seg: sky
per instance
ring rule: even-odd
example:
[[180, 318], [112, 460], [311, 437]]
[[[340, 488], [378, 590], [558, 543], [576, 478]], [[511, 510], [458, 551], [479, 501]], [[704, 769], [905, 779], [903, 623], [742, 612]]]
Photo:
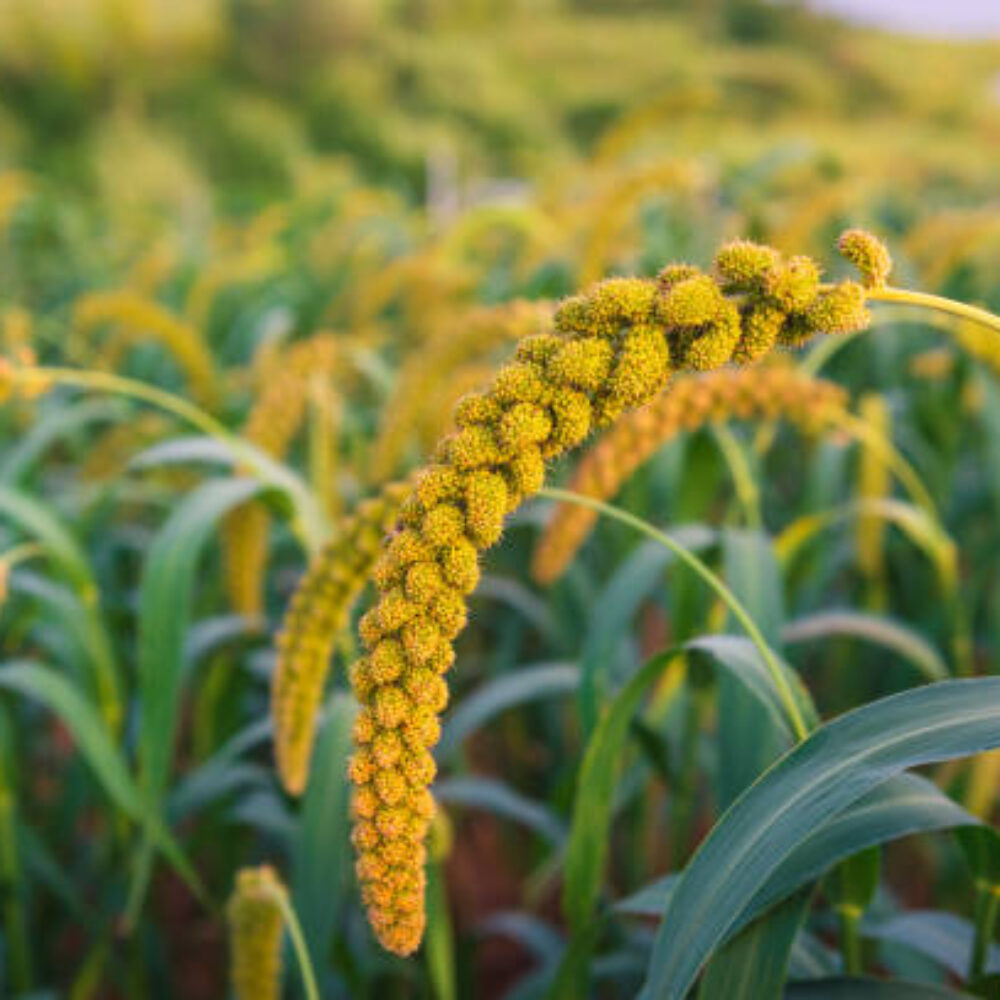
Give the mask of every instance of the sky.
[[979, 38], [990, 37], [1000, 38], [1000, 0], [807, 0], [815, 8], [843, 15], [860, 23], [871, 24], [909, 33]]

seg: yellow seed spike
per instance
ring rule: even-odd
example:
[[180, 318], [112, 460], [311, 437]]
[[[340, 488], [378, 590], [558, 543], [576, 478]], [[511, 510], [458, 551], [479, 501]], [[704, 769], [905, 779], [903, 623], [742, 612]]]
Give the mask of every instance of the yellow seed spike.
[[408, 488], [403, 484], [390, 484], [376, 499], [362, 503], [356, 512], [337, 526], [334, 539], [326, 546], [303, 577], [291, 601], [277, 641], [278, 655], [272, 686], [272, 711], [276, 760], [281, 781], [288, 793], [300, 795], [307, 783], [316, 722], [333, 648], [339, 633], [346, 626], [351, 607], [372, 572], [383, 536], [394, 526], [401, 501]]
[[979, 755], [971, 760], [968, 785], [965, 794], [965, 806], [972, 813], [987, 822], [991, 821], [995, 806], [997, 794], [997, 788], [1000, 783], [1000, 750], [994, 750]]
[[469, 362], [489, 356], [498, 346], [516, 342], [541, 330], [550, 321], [553, 309], [550, 303], [517, 301], [496, 306], [482, 306], [460, 312], [455, 320], [448, 323], [402, 369], [394, 391], [381, 416], [379, 435], [374, 443], [370, 478], [377, 482], [384, 481], [396, 472], [416, 428], [424, 436], [425, 429], [434, 429], [433, 440], [442, 432], [442, 400], [455, 402], [454, 387], [456, 380], [464, 380], [468, 387], [488, 381], [490, 371], [483, 377], [477, 364], [470, 371]]
[[[307, 385], [311, 378], [334, 375], [340, 357], [333, 334], [318, 334], [311, 338], [291, 345], [269, 361], [266, 370], [261, 372], [262, 388], [246, 420], [242, 435], [267, 453], [277, 458], [282, 458], [303, 424], [309, 399]], [[233, 611], [248, 616], [259, 616], [263, 610], [263, 585], [267, 562], [270, 517], [266, 506], [252, 501], [233, 510], [225, 519], [222, 542], [227, 594]]]
[[[679, 433], [695, 431], [709, 423], [730, 420], [759, 420], [782, 419], [811, 433], [822, 429], [846, 402], [846, 393], [833, 383], [810, 377], [790, 367], [778, 366], [745, 370], [730, 369], [676, 379], [667, 392], [616, 422], [584, 456], [571, 479], [570, 490], [601, 500], [611, 499], [628, 479], [666, 443]], [[532, 575], [541, 584], [549, 584], [561, 576], [594, 525], [598, 514], [580, 505], [558, 504], [537, 545], [533, 556]]]
[[892, 269], [892, 259], [886, 246], [874, 235], [862, 229], [851, 229], [844, 232], [838, 239], [837, 248], [841, 255], [855, 266], [861, 274], [863, 283], [869, 288], [879, 288], [885, 286]]
[[266, 569], [268, 550], [268, 533], [270, 518], [267, 508], [259, 503], [245, 503], [231, 511], [224, 520], [222, 532], [222, 544], [228, 600], [233, 611], [248, 617], [258, 617], [262, 615], [264, 606], [263, 589], [262, 585]]
[[86, 332], [102, 325], [113, 325], [115, 330], [103, 350], [104, 362], [113, 369], [123, 354], [137, 344], [151, 339], [159, 343], [174, 359], [186, 377], [193, 397], [202, 405], [211, 409], [215, 404], [218, 392], [218, 376], [212, 354], [197, 328], [180, 319], [159, 303], [129, 291], [91, 292], [78, 300], [74, 308], [74, 322], [77, 329]]
[[244, 868], [237, 873], [235, 888], [226, 908], [230, 945], [230, 972], [232, 989], [237, 1000], [278, 1000], [280, 994], [282, 927], [282, 915], [278, 898], [285, 890], [274, 870], [269, 865], [256, 868]]
[[[351, 669], [353, 687], [362, 705], [356, 736], [363, 748], [352, 770], [357, 871], [371, 924], [384, 947], [400, 955], [411, 954], [419, 945], [424, 931], [425, 839], [435, 808], [427, 786], [434, 772], [431, 750], [439, 735], [438, 717], [448, 698], [441, 676], [453, 661], [452, 643], [465, 624], [465, 598], [475, 584], [476, 572], [452, 577], [444, 569], [454, 550], [479, 551], [500, 539], [503, 519], [543, 484], [546, 462], [583, 440], [593, 427], [613, 423], [622, 413], [657, 396], [675, 371], [719, 367], [730, 361], [743, 337], [742, 315], [736, 303], [718, 295], [719, 311], [697, 327], [672, 325], [660, 312], [671, 283], [622, 278], [605, 281], [561, 305], [554, 318], [554, 334], [532, 337], [517, 349], [516, 357], [472, 403], [459, 405], [456, 432], [446, 437], [401, 509], [402, 530], [384, 550], [374, 571], [379, 601], [361, 620], [360, 633], [368, 652]], [[836, 286], [812, 299], [796, 296], [795, 341], [866, 318], [863, 288], [858, 311], [855, 291]], [[413, 759], [399, 774], [364, 748], [391, 742], [393, 733]], [[562, 356], [561, 347], [576, 340], [590, 344], [583, 365]], [[424, 570], [411, 582], [411, 570], [420, 563], [441, 570], [432, 587]], [[764, 301], [766, 289], [754, 286], [745, 293], [748, 300]]]
[[0, 354], [0, 404], [11, 399], [30, 400], [47, 391], [49, 387], [49, 380], [42, 372], [35, 370], [36, 360], [33, 350], [29, 347], [15, 348], [9, 355]]
[[[885, 522], [883, 518], [870, 514], [861, 514], [856, 521], [855, 543], [858, 562], [862, 571], [869, 580], [877, 582], [883, 574], [884, 554]], [[892, 476], [881, 452], [866, 446], [861, 449], [857, 486], [857, 497], [864, 501], [878, 501], [886, 499], [891, 491]], [[876, 393], [864, 395], [859, 403], [859, 418], [877, 434], [880, 440], [891, 439], [891, 413], [884, 397]]]

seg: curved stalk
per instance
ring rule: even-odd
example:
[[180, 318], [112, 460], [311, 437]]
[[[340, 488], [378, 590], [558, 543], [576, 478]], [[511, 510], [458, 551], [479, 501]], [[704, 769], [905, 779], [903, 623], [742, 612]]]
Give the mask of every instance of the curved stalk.
[[609, 504], [571, 491], [543, 486], [538, 495], [562, 502], [573, 503], [585, 506], [631, 527], [667, 548], [702, 579], [728, 607], [758, 651], [772, 679], [797, 740], [805, 739], [809, 731], [787, 679], [773, 652], [748, 611], [726, 584], [703, 562], [689, 550], [667, 534], [657, 529], [642, 519]]
[[914, 306], [966, 319], [1000, 333], [1000, 317], [982, 308], [973, 306], [934, 294], [892, 287], [867, 289], [867, 297], [869, 301], [891, 304]]
[[321, 1000], [314, 970], [302, 929], [294, 910], [286, 893], [282, 891], [269, 890], [268, 894], [280, 911], [295, 953], [302, 980], [304, 994], [307, 1000]]
[[972, 984], [985, 973], [987, 957], [995, 934], [1000, 908], [1000, 886], [984, 883], [977, 887], [977, 894], [975, 910], [975, 933], [970, 960], [968, 980]]
[[56, 384], [119, 395], [145, 402], [173, 415], [208, 436], [222, 443], [232, 453], [234, 464], [244, 465], [256, 478], [286, 494], [292, 502], [294, 512], [293, 527], [309, 551], [315, 552], [328, 533], [327, 521], [315, 498], [301, 479], [288, 468], [275, 461], [249, 442], [232, 433], [219, 421], [199, 407], [176, 395], [143, 382], [109, 373], [89, 370], [39, 366], [26, 368], [18, 372], [18, 377], [32, 383], [46, 385]]
[[721, 452], [729, 468], [737, 495], [747, 524], [750, 528], [759, 529], [762, 525], [762, 520], [759, 491], [744, 450], [730, 428], [725, 424], [714, 425], [713, 430]]

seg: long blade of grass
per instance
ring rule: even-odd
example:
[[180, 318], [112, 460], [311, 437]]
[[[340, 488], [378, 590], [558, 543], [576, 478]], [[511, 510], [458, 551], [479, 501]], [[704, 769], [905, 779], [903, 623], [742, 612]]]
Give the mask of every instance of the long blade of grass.
[[[581, 653], [581, 679], [579, 697], [584, 734], [592, 732], [597, 722], [599, 707], [605, 697], [610, 680], [610, 663], [617, 647], [641, 605], [662, 582], [665, 567], [675, 559], [675, 554], [656, 540], [652, 539], [638, 547], [627, 557], [595, 598]], [[700, 526], [688, 526], [670, 534], [678, 544], [694, 552], [706, 547], [714, 540], [714, 532]]]
[[643, 995], [681, 1000], [714, 949], [727, 937], [739, 916], [791, 852], [828, 819], [897, 772], [916, 766], [971, 754], [1000, 745], [1000, 678], [980, 678], [962, 681], [948, 681], [885, 698], [848, 713], [820, 728], [782, 759], [736, 801], [705, 840], [687, 868], [664, 912]]
[[119, 400], [84, 400], [60, 408], [45, 415], [31, 426], [30, 430], [7, 450], [0, 465], [0, 481], [10, 486], [19, 486], [28, 478], [36, 463], [42, 458], [49, 447], [62, 438], [71, 434], [77, 434], [90, 424], [121, 419], [123, 415], [123, 408]]
[[198, 876], [180, 847], [163, 825], [156, 813], [149, 809], [131, 776], [123, 756], [114, 744], [93, 708], [67, 680], [53, 671], [29, 662], [15, 661], [0, 666], [0, 687], [39, 701], [57, 716], [70, 732], [85, 759], [112, 802], [127, 816], [146, 830], [190, 889], [203, 901], [207, 898]]
[[185, 647], [190, 627], [198, 564], [206, 544], [227, 512], [255, 496], [260, 488], [256, 482], [238, 479], [211, 481], [191, 493], [172, 513], [153, 542], [145, 561], [140, 590], [138, 672], [141, 712], [139, 759], [142, 786], [155, 802], [163, 792], [172, 755], [185, 660]]
[[776, 540], [778, 555], [784, 563], [790, 562], [804, 545], [822, 531], [862, 516], [883, 518], [900, 529], [914, 545], [924, 552], [935, 569], [943, 592], [949, 596], [955, 593], [957, 585], [957, 546], [938, 521], [919, 508], [899, 500], [884, 499], [880, 500], [859, 500], [825, 511], [804, 515], [786, 527]]
[[771, 675], [798, 738], [806, 736], [807, 728], [801, 716], [797, 701], [776, 658], [757, 625], [744, 606], [720, 578], [689, 550], [673, 538], [641, 519], [609, 504], [569, 491], [546, 487], [539, 494], [564, 502], [579, 504], [626, 524], [669, 549], [704, 581], [724, 603], [757, 648]]
[[565, 840], [566, 832], [559, 818], [544, 804], [522, 795], [503, 783], [492, 779], [468, 777], [455, 777], [439, 781], [435, 787], [436, 797], [442, 802], [489, 811], [501, 817], [520, 823], [554, 846], [560, 846]]
[[[140, 724], [138, 750], [140, 785], [147, 804], [159, 814], [173, 753], [185, 663], [185, 649], [190, 623], [199, 560], [205, 545], [226, 513], [255, 496], [261, 488], [258, 482], [240, 479], [225, 479], [204, 484], [184, 499], [157, 534], [145, 561], [140, 588], [138, 671], [140, 699]], [[132, 884], [126, 922], [131, 926], [141, 906], [153, 862], [149, 843], [141, 850]]]
[[474, 731], [508, 709], [528, 702], [571, 693], [579, 687], [580, 669], [568, 663], [546, 663], [520, 668], [515, 672], [490, 679], [460, 703], [445, 720], [441, 739], [434, 754], [441, 761], [447, 760], [456, 753], [465, 739]]
[[[718, 732], [717, 739], [719, 757], [713, 778], [719, 808], [724, 809], [789, 746], [764, 716], [765, 707], [731, 676], [725, 674], [719, 678], [717, 689]], [[722, 535], [722, 552], [725, 581], [759, 627], [770, 649], [780, 650], [780, 635], [785, 613], [781, 571], [771, 538], [761, 531], [727, 528]], [[730, 614], [726, 623], [726, 632], [739, 633], [739, 623]], [[750, 658], [759, 660], [751, 646], [748, 654]], [[795, 690], [797, 682], [789, 677], [789, 687]], [[772, 691], [774, 686], [764, 678], [765, 685]], [[815, 720], [815, 712], [811, 711], [810, 726]]]
[[85, 601], [93, 603], [97, 598], [97, 588], [85, 554], [73, 535], [64, 525], [58, 514], [45, 501], [0, 484], [0, 513], [8, 518], [23, 531], [40, 543], [60, 574], [75, 587]]
[[[973, 924], [952, 913], [936, 910], [920, 910], [902, 913], [879, 923], [870, 923], [863, 927], [864, 935], [877, 940], [893, 942], [918, 952], [962, 979], [968, 973], [975, 937], [975, 929]], [[1000, 947], [990, 944], [985, 965], [986, 973], [1000, 972]]]
[[942, 656], [927, 640], [912, 628], [884, 616], [850, 609], [823, 611], [801, 617], [788, 623], [782, 630], [782, 639], [789, 645], [834, 637], [848, 637], [876, 644], [899, 655], [916, 668], [924, 679], [932, 682], [946, 679], [951, 674]]
[[350, 788], [347, 776], [347, 762], [352, 750], [352, 726], [357, 706], [350, 696], [339, 694], [330, 699], [317, 739], [292, 849], [291, 891], [294, 904], [302, 923], [303, 931], [310, 953], [317, 961], [327, 953], [333, 931], [346, 903], [351, 884], [351, 865], [352, 853], [349, 840], [349, 806]]
[[708, 965], [698, 993], [698, 1000], [715, 1000], [720, 997], [729, 1000], [779, 1000], [786, 977], [793, 944], [806, 916], [810, 901], [810, 893], [802, 892], [785, 901], [766, 914], [758, 918], [720, 949]]
[[[869, 792], [820, 827], [797, 847], [771, 876], [737, 920], [731, 933], [736, 933], [775, 902], [820, 877], [837, 863], [865, 849], [915, 834], [951, 829], [979, 829], [979, 820], [960, 807], [927, 780], [911, 774], [899, 774]], [[628, 915], [658, 917], [663, 913], [680, 878], [680, 874], [671, 874], [653, 882], [615, 904], [615, 910]]]

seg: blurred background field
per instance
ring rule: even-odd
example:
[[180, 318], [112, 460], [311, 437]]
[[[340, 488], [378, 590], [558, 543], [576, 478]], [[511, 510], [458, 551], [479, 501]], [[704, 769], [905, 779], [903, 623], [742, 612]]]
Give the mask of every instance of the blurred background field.
[[[889, 243], [897, 283], [1000, 309], [1000, 39], [883, 34], [792, 4], [746, 0], [0, 0], [0, 503], [0, 996], [220, 998], [228, 990], [224, 903], [239, 867], [272, 862], [287, 881], [325, 997], [537, 997], [549, 995], [566, 941], [560, 892], [576, 775], [602, 699], [663, 644], [738, 630], [700, 584], [617, 523], [600, 523], [554, 583], [531, 561], [553, 503], [529, 504], [487, 560], [460, 649], [441, 751], [430, 938], [419, 959], [391, 960], [371, 940], [353, 882], [345, 781], [353, 632], [341, 635], [310, 784], [299, 803], [275, 779], [266, 720], [275, 635], [308, 558], [358, 502], [425, 461], [460, 395], [484, 382], [521, 336], [545, 328], [557, 300], [611, 274], [651, 276], [673, 259], [708, 264], [718, 243], [741, 235], [821, 259], [834, 279], [849, 271], [831, 250], [841, 229], [864, 225]], [[845, 420], [830, 427], [739, 410], [675, 434], [621, 489], [619, 503], [658, 526], [682, 527], [803, 675], [824, 717], [941, 676], [995, 673], [1000, 635], [1000, 348], [981, 329], [884, 310], [877, 333], [793, 362], [842, 386]], [[588, 969], [594, 997], [632, 997], [641, 982], [656, 922], [610, 906], [682, 864], [722, 810], [783, 748], [729, 684], [707, 707], [688, 663], [660, 684], [627, 754], [600, 897], [609, 914]], [[928, 834], [887, 847], [863, 942], [867, 969], [954, 987], [969, 945], [974, 881], [948, 837]], [[934, 771], [934, 780], [971, 814], [995, 821], [998, 760], [989, 755]], [[835, 892], [819, 895], [805, 940], [822, 970], [838, 970]], [[257, 496], [228, 434], [245, 438], [282, 469]], [[45, 393], [25, 392], [8, 373], [35, 361], [55, 371]], [[896, 448], [914, 474], [900, 481], [853, 418]], [[948, 919], [964, 920], [952, 951], [934, 950]], [[34, 672], [40, 663], [61, 678], [56, 694]], [[289, 949], [286, 995], [300, 991]], [[170, 829], [176, 852], [155, 837], [156, 822]], [[170, 396], [140, 400], [137, 382]], [[903, 915], [920, 926], [900, 945]]]

